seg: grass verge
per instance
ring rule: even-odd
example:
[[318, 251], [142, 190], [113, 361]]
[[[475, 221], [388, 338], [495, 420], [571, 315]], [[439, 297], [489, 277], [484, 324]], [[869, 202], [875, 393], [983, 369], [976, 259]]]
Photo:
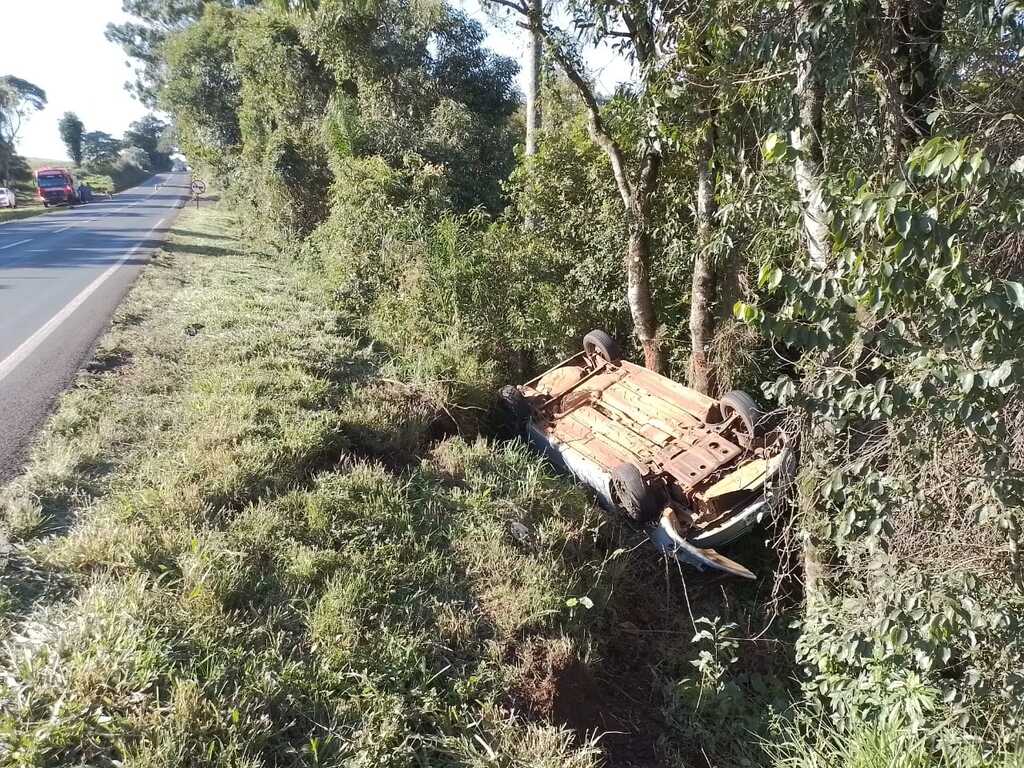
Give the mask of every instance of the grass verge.
[[785, 705], [778, 681], [788, 651], [776, 637], [754, 636], [758, 589], [681, 573], [641, 548], [642, 537], [606, 519], [581, 490], [553, 474], [521, 445], [450, 434], [454, 424], [430, 383], [410, 379], [339, 321], [324, 281], [293, 262], [244, 249], [231, 216], [218, 208], [183, 210], [169, 241], [134, 287], [89, 364], [45, 428], [23, 475], [2, 490], [4, 557], [0, 583], [0, 754], [15, 765], [569, 766], [678, 764], [717, 754], [724, 765], [757, 758], [763, 715]]
[[33, 206], [26, 206], [20, 203], [18, 208], [12, 209], [8, 208], [4, 209], [0, 209], [0, 224], [6, 222], [24, 219], [40, 215], [50, 211], [41, 205]]
[[[438, 408], [412, 384], [389, 383], [374, 352], [338, 327], [320, 288], [290, 265], [238, 249], [226, 214], [207, 209], [182, 213], [171, 238], [120, 309], [93, 362], [60, 404], [24, 472], [2, 495], [8, 555], [0, 586], [6, 636], [0, 697], [0, 754], [21, 765], [183, 765], [407, 765], [418, 760], [483, 764], [493, 752], [553, 765], [590, 765], [596, 750], [559, 728], [516, 718], [504, 704], [516, 667], [504, 658], [510, 644], [570, 631], [575, 623], [566, 598], [584, 593], [597, 520], [588, 499], [550, 476], [521, 449], [456, 438], [430, 445]], [[396, 440], [425, 459], [399, 468], [380, 462]]]

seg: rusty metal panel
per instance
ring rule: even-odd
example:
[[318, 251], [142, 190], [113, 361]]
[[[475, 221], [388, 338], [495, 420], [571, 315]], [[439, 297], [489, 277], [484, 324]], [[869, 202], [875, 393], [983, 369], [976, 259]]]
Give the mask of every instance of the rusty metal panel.
[[620, 447], [636, 459], [651, 455], [651, 447], [649, 443], [626, 426], [604, 414], [596, 408], [588, 406], [574, 410], [569, 418], [591, 429], [594, 435], [611, 442]]
[[617, 443], [595, 434], [592, 426], [575, 418], [579, 409], [571, 414], [541, 427], [545, 435], [550, 439], [568, 446], [586, 458], [595, 462], [605, 469], [610, 470], [623, 463], [637, 463], [637, 457], [625, 448]]
[[700, 422], [709, 422], [713, 411], [717, 409], [717, 401], [703, 394], [675, 382], [645, 368], [624, 361], [621, 365], [638, 386], [662, 400], [684, 411]]
[[742, 453], [742, 449], [712, 430], [698, 429], [691, 430], [688, 441], [671, 445], [659, 453], [656, 460], [688, 490], [692, 489]]
[[654, 419], [669, 426], [669, 431], [679, 437], [689, 428], [703, 424], [700, 420], [681, 406], [645, 390], [640, 384], [629, 379], [625, 379], [617, 384], [616, 390], [626, 393], [640, 403], [651, 413]]
[[665, 446], [670, 442], [677, 432], [667, 423], [656, 417], [647, 406], [628, 390], [617, 384], [602, 392], [600, 403], [605, 409], [614, 413], [624, 420], [631, 423], [633, 430], [658, 446]]

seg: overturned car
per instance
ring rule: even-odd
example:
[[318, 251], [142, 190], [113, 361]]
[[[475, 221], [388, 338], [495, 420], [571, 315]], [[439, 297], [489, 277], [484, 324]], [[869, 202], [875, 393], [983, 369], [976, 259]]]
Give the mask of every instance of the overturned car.
[[617, 343], [603, 331], [593, 331], [585, 336], [582, 351], [522, 385], [503, 387], [501, 395], [529, 442], [593, 489], [606, 507], [621, 511], [646, 528], [655, 546], [682, 562], [753, 579], [753, 572], [715, 551], [746, 533], [778, 505], [797, 468], [794, 447], [784, 430], [772, 427], [749, 395], [735, 390], [716, 400], [647, 369], [623, 360]]

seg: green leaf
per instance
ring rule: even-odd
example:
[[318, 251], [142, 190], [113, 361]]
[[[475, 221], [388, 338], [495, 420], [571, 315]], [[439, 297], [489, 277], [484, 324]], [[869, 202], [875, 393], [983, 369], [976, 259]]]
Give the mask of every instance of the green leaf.
[[757, 316], [757, 310], [751, 305], [741, 301], [737, 301], [734, 305], [733, 309], [733, 313], [736, 318], [745, 322], [751, 322], [755, 320]]
[[895, 225], [900, 234], [903, 238], [907, 238], [911, 230], [913, 219], [913, 214], [907, 210], [896, 210], [894, 217]]
[[960, 384], [962, 391], [966, 394], [970, 393], [974, 387], [976, 379], [976, 375], [975, 372], [965, 370], [958, 375], [958, 380]]
[[942, 169], [942, 164], [941, 157], [936, 156], [926, 164], [922, 172], [925, 177], [932, 177]]
[[937, 267], [931, 271], [927, 279], [926, 284], [930, 289], [937, 291], [941, 286], [948, 272], [947, 268], [941, 267]]
[[941, 160], [943, 167], [948, 167], [953, 165], [962, 159], [962, 153], [959, 146], [955, 145], [948, 146], [941, 154]]
[[770, 164], [777, 162], [786, 156], [787, 152], [787, 148], [785, 142], [778, 133], [773, 132], [766, 137], [762, 145], [762, 151], [764, 159]]
[[1018, 282], [1010, 281], [1004, 281], [1004, 286], [1008, 300], [1017, 307], [1024, 309], [1024, 285]]

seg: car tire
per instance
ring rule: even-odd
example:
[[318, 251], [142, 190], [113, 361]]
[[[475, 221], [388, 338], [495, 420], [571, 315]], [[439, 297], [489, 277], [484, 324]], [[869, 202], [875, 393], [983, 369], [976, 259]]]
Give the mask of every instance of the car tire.
[[617, 342], [608, 334], [601, 330], [592, 330], [583, 338], [583, 348], [585, 353], [592, 356], [596, 356], [601, 358], [608, 362], [615, 363], [619, 362], [622, 357], [622, 352]]
[[764, 419], [764, 413], [750, 395], [742, 391], [734, 390], [727, 393], [720, 398], [720, 413], [723, 422], [734, 416], [738, 416], [749, 439], [752, 440], [762, 432], [762, 423]]
[[501, 389], [499, 395], [511, 414], [514, 431], [518, 434], [523, 434], [532, 416], [532, 410], [524, 395], [514, 385], [507, 385]]
[[612, 471], [611, 478], [611, 485], [612, 501], [629, 517], [636, 522], [644, 524], [652, 521], [657, 515], [659, 511], [659, 494], [646, 483], [641, 472], [634, 464], [622, 464]]

